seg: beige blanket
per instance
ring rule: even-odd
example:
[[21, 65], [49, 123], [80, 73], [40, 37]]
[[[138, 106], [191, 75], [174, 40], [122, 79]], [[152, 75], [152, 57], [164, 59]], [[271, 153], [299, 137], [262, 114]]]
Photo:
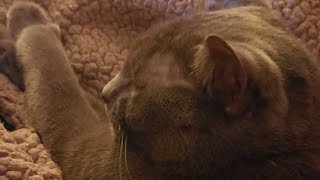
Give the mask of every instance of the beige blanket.
[[[205, 9], [214, 0], [33, 0], [45, 8], [54, 21], [60, 25], [66, 52], [78, 77], [80, 82], [84, 88], [93, 94], [99, 95], [102, 87], [118, 72], [125, 60], [127, 53], [127, 49], [130, 42], [154, 23], [159, 21], [163, 21], [173, 16], [180, 16], [199, 9]], [[4, 118], [8, 122], [15, 126], [17, 130], [9, 132], [0, 124], [0, 180], [11, 179], [62, 179], [61, 172], [56, 164], [51, 160], [49, 155], [40, 141], [37, 135], [32, 129], [28, 129], [24, 127], [24, 122], [16, 108], [22, 104], [22, 94], [10, 83], [6, 77], [0, 74], [0, 117]], [[317, 56], [319, 56], [320, 45], [318, 35], [320, 32], [320, 0], [269, 0], [270, 5], [274, 11], [280, 12], [291, 30], [306, 43], [309, 49]], [[13, 1], [9, 0], [0, 0], [0, 23], [5, 23], [5, 14], [8, 8]]]

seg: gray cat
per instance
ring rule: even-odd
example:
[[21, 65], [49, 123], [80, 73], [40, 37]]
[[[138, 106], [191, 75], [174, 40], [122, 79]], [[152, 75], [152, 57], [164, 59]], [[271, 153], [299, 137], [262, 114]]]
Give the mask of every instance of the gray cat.
[[105, 104], [107, 116], [101, 117], [102, 103], [82, 90], [65, 54], [57, 27], [48, 22], [42, 8], [32, 3], [21, 2], [13, 5], [8, 14], [8, 28], [12, 36], [16, 38], [15, 44], [17, 57], [22, 66], [25, 90], [25, 104], [23, 108], [29, 123], [39, 134], [43, 142], [61, 168], [65, 179], [204, 179], [237, 180], [313, 180], [320, 179], [320, 74], [316, 62], [299, 40], [285, 31], [280, 18], [271, 14], [269, 9], [261, 4], [244, 6], [224, 5], [223, 9], [210, 12], [201, 12], [171, 20], [153, 27], [146, 32], [131, 45], [126, 63], [118, 75], [104, 87], [102, 94]]

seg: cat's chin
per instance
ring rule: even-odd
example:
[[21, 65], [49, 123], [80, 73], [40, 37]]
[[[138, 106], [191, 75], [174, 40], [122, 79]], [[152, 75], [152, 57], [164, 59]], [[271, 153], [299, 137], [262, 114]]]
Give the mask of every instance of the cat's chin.
[[[204, 157], [202, 157], [200, 153], [196, 156], [201, 156], [199, 160], [200, 162], [202, 158], [202, 163], [199, 163], [193, 158], [188, 158], [190, 152], [187, 149], [183, 152], [178, 150], [178, 148], [173, 145], [170, 145], [170, 143], [166, 143], [170, 139], [175, 142], [181, 142], [176, 146], [183, 146], [188, 149], [187, 145], [182, 140], [170, 135], [160, 137], [155, 139], [152, 134], [148, 134], [137, 132], [130, 131], [129, 129], [126, 129], [125, 135], [126, 139], [127, 151], [136, 154], [139, 159], [143, 161], [147, 166], [152, 167], [152, 169], [164, 176], [169, 177], [182, 177], [180, 178], [185, 179], [189, 177], [200, 177], [209, 175], [208, 169], [202, 167], [208, 167], [207, 164], [208, 162], [203, 161]], [[162, 145], [154, 142], [159, 142], [163, 141]], [[117, 135], [121, 136], [121, 132]], [[201, 164], [203, 163], [207, 165]]]

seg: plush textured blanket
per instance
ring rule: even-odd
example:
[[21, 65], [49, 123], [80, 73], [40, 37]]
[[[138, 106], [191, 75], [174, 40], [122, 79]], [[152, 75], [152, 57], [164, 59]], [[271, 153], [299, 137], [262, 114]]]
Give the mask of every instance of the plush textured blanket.
[[[215, 0], [33, 0], [45, 8], [53, 20], [60, 25], [64, 45], [69, 58], [82, 86], [91, 93], [98, 96], [102, 87], [106, 83], [118, 72], [126, 58], [128, 46], [130, 42], [154, 23], [167, 19], [173, 16], [179, 16], [187, 14], [194, 10], [205, 9], [213, 4]], [[0, 180], [11, 179], [62, 179], [61, 172], [58, 167], [51, 159], [49, 154], [41, 143], [36, 133], [31, 129], [25, 128], [23, 118], [20, 117], [17, 108], [23, 103], [21, 97], [24, 95], [18, 91], [16, 87], [11, 84], [6, 77], [0, 74], [0, 119], [4, 120], [12, 125], [5, 123], [4, 125], [0, 124]], [[288, 29], [303, 40], [314, 55], [319, 56], [320, 10], [320, 0], [269, 0], [270, 7], [276, 12], [280, 12], [283, 18], [288, 25]], [[4, 24], [6, 20], [6, 12], [13, 0], [0, 0], [0, 23]], [[16, 129], [10, 132], [7, 129], [11, 130]]]

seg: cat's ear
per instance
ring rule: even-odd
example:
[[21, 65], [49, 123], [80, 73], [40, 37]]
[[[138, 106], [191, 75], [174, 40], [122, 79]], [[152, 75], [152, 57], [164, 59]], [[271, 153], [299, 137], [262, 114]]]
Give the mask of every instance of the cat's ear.
[[248, 104], [250, 100], [248, 84], [248, 66], [244, 60], [240, 59], [235, 52], [231, 46], [225, 41], [219, 37], [215, 35], [208, 35], [205, 40], [205, 47], [207, 50], [209, 61], [213, 61], [212, 63], [214, 66], [212, 73], [212, 77], [207, 85], [207, 92], [209, 96], [215, 96], [223, 104], [225, 112], [231, 116], [235, 116], [240, 114], [244, 111]]

